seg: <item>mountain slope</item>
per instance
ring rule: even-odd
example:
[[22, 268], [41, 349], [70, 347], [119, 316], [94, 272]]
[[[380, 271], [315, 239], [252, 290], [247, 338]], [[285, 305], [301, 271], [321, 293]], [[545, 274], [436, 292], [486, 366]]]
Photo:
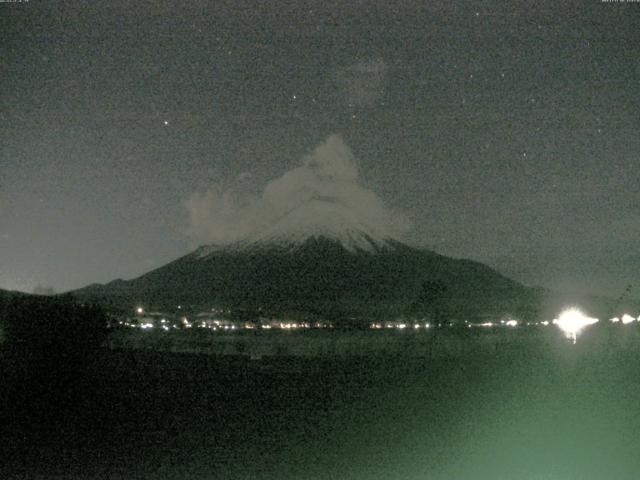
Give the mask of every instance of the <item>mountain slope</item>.
[[[531, 290], [510, 280], [484, 265], [473, 261], [451, 259], [426, 250], [416, 249], [394, 240], [373, 240], [364, 233], [354, 231], [356, 246], [322, 236], [309, 236], [301, 240], [256, 241], [215, 248], [203, 247], [167, 265], [129, 281], [118, 280], [105, 285], [94, 285], [75, 292], [79, 296], [129, 308], [138, 303], [173, 309], [178, 304], [200, 309], [219, 307], [272, 313], [293, 312], [330, 316], [386, 315], [403, 313], [415, 305], [426, 285], [437, 283], [444, 287], [439, 302], [447, 304], [447, 311], [454, 315], [506, 314], [522, 308], [535, 296]], [[369, 248], [357, 248], [363, 242], [368, 242]]]

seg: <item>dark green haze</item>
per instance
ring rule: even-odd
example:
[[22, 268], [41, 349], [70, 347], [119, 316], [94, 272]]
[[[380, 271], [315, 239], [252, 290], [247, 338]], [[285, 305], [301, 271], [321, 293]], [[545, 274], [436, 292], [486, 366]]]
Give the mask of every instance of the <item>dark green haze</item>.
[[524, 283], [616, 294], [635, 281], [640, 263], [636, 241], [640, 234], [639, 161], [640, 3], [574, 2], [211, 2], [29, 2], [0, 4], [0, 139], [0, 288], [31, 290], [37, 285], [52, 286], [58, 291], [142, 274], [188, 252], [198, 241], [188, 235], [190, 219], [184, 203], [199, 191], [231, 189], [243, 198], [260, 192], [267, 183], [299, 165], [303, 155], [337, 132], [358, 159], [362, 181], [391, 208], [404, 212], [413, 224], [405, 239], [443, 254], [479, 260]]

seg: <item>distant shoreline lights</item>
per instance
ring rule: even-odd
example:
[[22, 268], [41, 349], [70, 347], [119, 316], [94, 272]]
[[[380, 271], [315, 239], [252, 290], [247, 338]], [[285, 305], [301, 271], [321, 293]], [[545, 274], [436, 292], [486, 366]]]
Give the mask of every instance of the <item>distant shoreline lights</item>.
[[561, 313], [559, 317], [553, 320], [553, 324], [557, 325], [565, 334], [566, 337], [571, 340], [574, 345], [577, 340], [577, 336], [584, 327], [597, 323], [599, 319], [586, 316], [582, 311], [577, 308], [569, 308]]

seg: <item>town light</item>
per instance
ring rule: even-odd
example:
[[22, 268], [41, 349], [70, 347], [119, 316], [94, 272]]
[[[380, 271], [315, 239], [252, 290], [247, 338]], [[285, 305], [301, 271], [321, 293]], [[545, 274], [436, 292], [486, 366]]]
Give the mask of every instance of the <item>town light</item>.
[[596, 323], [600, 320], [593, 318], [587, 316], [577, 308], [571, 308], [562, 312], [558, 318], [553, 320], [553, 323], [559, 327], [564, 332], [566, 337], [570, 339], [575, 345], [577, 338], [577, 334], [585, 327]]
[[628, 314], [624, 314], [621, 318], [622, 323], [626, 325], [627, 324], [634, 322], [636, 320], [635, 318]]

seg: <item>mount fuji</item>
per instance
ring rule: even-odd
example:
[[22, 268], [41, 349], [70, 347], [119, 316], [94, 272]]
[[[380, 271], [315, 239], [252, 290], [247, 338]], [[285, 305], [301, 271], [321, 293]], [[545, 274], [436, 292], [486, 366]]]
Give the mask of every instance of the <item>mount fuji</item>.
[[132, 280], [117, 280], [105, 285], [92, 285], [74, 292], [76, 296], [130, 311], [137, 304], [172, 310], [181, 304], [192, 311], [219, 308], [256, 315], [293, 315], [351, 319], [408, 315], [424, 317], [457, 318], [490, 315], [533, 315], [539, 291], [524, 286], [477, 262], [449, 258], [425, 249], [412, 247], [400, 241], [401, 232], [406, 225], [404, 216], [388, 209], [377, 195], [362, 184], [355, 157], [339, 135], [331, 135], [312, 152], [304, 157], [301, 164], [268, 183], [256, 201], [244, 209], [243, 202], [234, 203], [233, 195], [220, 194], [215, 188], [202, 195], [196, 194], [188, 203], [192, 229], [208, 240], [208, 244], [181, 258]]
[[[131, 280], [117, 280], [104, 285], [92, 285], [73, 293], [78, 297], [129, 310], [139, 303], [157, 308], [174, 309], [178, 304], [187, 306], [192, 310], [222, 308], [256, 314], [313, 316], [335, 319], [373, 317], [407, 314], [433, 314], [435, 305], [451, 317], [516, 314], [528, 309], [536, 293], [475, 261], [448, 258], [425, 249], [412, 247], [349, 214], [347, 210], [327, 199], [316, 198], [289, 212], [268, 228], [228, 245], [208, 245], [153, 271]], [[436, 295], [429, 292], [435, 286]]]

